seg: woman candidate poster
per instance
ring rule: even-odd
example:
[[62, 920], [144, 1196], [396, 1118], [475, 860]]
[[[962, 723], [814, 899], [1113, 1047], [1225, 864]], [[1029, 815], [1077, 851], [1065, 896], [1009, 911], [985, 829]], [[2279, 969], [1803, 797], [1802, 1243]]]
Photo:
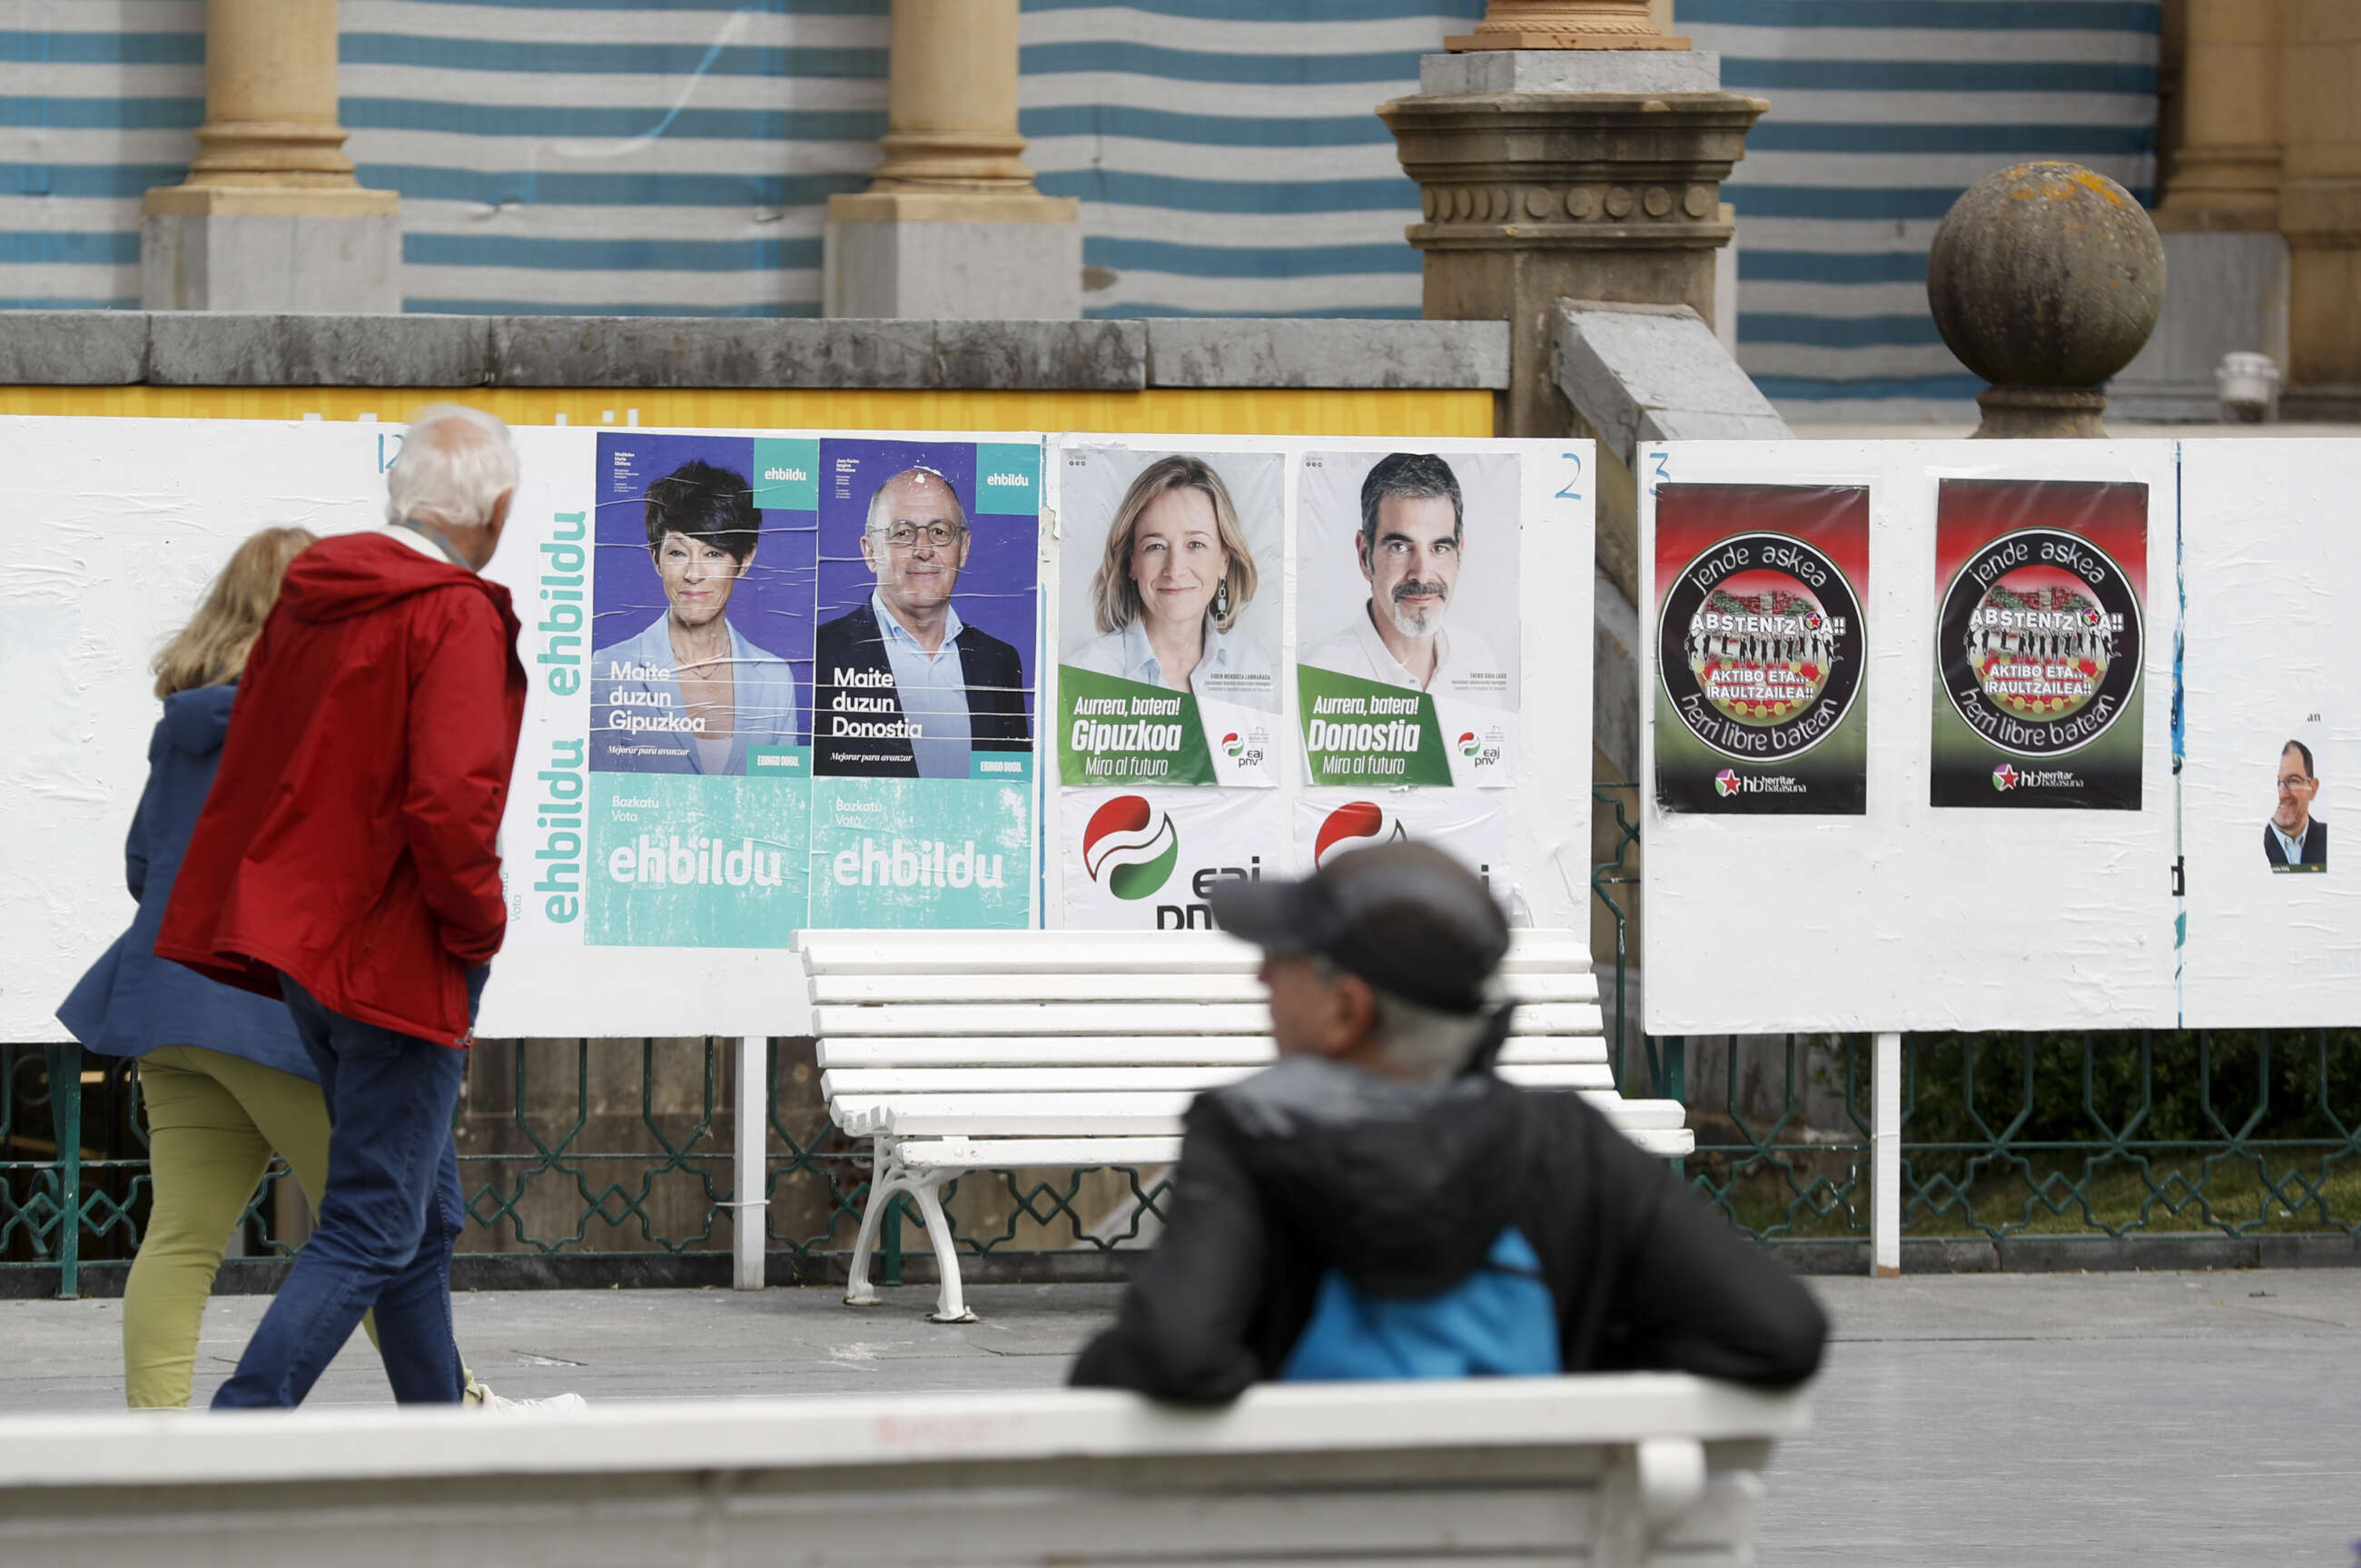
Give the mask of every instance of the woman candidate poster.
[[589, 863], [594, 891], [585, 900], [585, 940], [595, 945], [784, 947], [805, 917], [809, 808], [806, 735], [812, 652], [817, 441], [630, 431], [598, 436], [590, 628]]
[[1521, 511], [1519, 457], [1505, 452], [1310, 451], [1300, 471], [1297, 592], [1300, 718], [1310, 783], [1360, 788], [1409, 785], [1506, 788], [1514, 778], [1520, 683], [1518, 582]]
[[1936, 807], [2138, 811], [2142, 802], [2144, 615], [2148, 496], [2144, 483], [1946, 478], [1938, 486], [1936, 543], [1938, 598], [1930, 802]]
[[1655, 798], [1661, 809], [1738, 815], [1862, 815], [1866, 808], [1867, 722], [1864, 685], [1870, 506], [1867, 487], [1662, 483], [1655, 491], [1656, 666], [1654, 738]]
[[1276, 451], [1177, 450], [1080, 444], [1057, 448], [1058, 512], [1060, 532], [1060, 663], [1056, 712], [1060, 782], [1069, 786], [1218, 785], [1270, 788], [1278, 783], [1283, 599], [1283, 455]]

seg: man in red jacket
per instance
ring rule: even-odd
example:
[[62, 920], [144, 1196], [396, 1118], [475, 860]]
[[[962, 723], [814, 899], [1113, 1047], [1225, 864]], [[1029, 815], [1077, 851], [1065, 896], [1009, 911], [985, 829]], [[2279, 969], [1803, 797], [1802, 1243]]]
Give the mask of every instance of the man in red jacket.
[[506, 522], [519, 472], [504, 425], [481, 411], [445, 403], [420, 411], [388, 476], [388, 527], [322, 540], [297, 558], [245, 670], [217, 775], [192, 837], [155, 950], [214, 978], [286, 1000], [321, 1078], [332, 1124], [326, 1192], [317, 1195], [318, 1223], [214, 1407], [296, 1406], [372, 1306], [392, 1392], [401, 1403], [458, 1403], [465, 1381], [450, 1327], [449, 1260], [463, 1216], [451, 1127], [477, 997], [505, 932], [505, 908], [497, 839], [527, 692], [508, 590], [481, 577]]

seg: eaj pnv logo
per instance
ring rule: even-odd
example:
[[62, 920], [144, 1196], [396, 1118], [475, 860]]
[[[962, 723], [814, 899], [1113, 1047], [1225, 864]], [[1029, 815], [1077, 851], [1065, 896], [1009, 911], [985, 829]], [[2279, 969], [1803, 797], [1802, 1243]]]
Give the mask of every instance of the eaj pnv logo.
[[1758, 532], [1719, 541], [1682, 569], [1666, 597], [1659, 629], [1659, 673], [1673, 710], [1686, 729], [1713, 751], [1732, 760], [1759, 764], [1784, 762], [1809, 751], [1839, 726], [1861, 690], [1862, 642], [1860, 611], [1846, 575], [1818, 548], [1784, 534]]
[[1082, 833], [1082, 858], [1089, 875], [1119, 899], [1136, 900], [1150, 897], [1164, 886], [1177, 863], [1180, 839], [1169, 815], [1155, 810], [1148, 800], [1137, 795], [1122, 795], [1107, 800], [1093, 812]]
[[1353, 801], [1333, 810], [1322, 823], [1314, 838], [1314, 870], [1324, 863], [1332, 851], [1340, 851], [1378, 842], [1405, 841], [1408, 836], [1399, 819], [1393, 821], [1389, 834], [1387, 814], [1376, 802]]
[[1988, 542], [1967, 559], [1945, 593], [1939, 613], [1938, 650], [1943, 686], [1960, 718], [1985, 742], [2021, 756], [2047, 759], [2075, 751], [2101, 737], [2125, 711], [2139, 681], [2143, 629], [2136, 595], [2119, 564], [2088, 540], [2059, 529], [2021, 530]]

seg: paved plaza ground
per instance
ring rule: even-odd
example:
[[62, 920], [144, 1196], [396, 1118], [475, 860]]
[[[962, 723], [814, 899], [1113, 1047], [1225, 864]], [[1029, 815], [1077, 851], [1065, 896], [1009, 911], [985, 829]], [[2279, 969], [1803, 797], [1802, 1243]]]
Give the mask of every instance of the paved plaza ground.
[[[1815, 1430], [1782, 1449], [1771, 1475], [1761, 1555], [1765, 1565], [2226, 1564], [2351, 1568], [2361, 1534], [2361, 1270], [1813, 1279], [1836, 1324], [1836, 1343], [1814, 1391]], [[1002, 1285], [972, 1292], [983, 1322], [946, 1328], [924, 1321], [931, 1290], [885, 1291], [882, 1306], [856, 1311], [826, 1289], [463, 1293], [456, 1300], [460, 1340], [480, 1377], [505, 1394], [525, 1398], [571, 1388], [599, 1400], [1041, 1388], [1061, 1382], [1070, 1355], [1114, 1309], [1113, 1287]], [[119, 1400], [119, 1301], [0, 1301], [0, 1411], [99, 1409]], [[199, 1400], [226, 1374], [266, 1300], [244, 1296], [214, 1302], [202, 1347]], [[314, 1396], [336, 1403], [384, 1401], [384, 1382], [364, 1341], [355, 1341]]]

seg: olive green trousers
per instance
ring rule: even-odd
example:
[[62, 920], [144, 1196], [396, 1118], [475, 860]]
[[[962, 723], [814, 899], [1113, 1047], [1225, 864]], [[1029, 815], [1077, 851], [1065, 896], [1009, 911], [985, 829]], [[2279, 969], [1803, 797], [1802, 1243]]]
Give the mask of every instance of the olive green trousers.
[[[284, 1157], [313, 1209], [325, 1185], [330, 1130], [324, 1097], [315, 1082], [228, 1054], [195, 1047], [163, 1047], [139, 1058], [139, 1080], [148, 1128], [153, 1201], [150, 1217], [126, 1286], [123, 1317], [126, 1399], [133, 1408], [183, 1407], [189, 1403], [202, 1318], [229, 1240], [275, 1153]], [[467, 1376], [469, 1403], [480, 1398], [472, 1374]], [[364, 1318], [364, 1328], [375, 1341], [374, 1318]]]

